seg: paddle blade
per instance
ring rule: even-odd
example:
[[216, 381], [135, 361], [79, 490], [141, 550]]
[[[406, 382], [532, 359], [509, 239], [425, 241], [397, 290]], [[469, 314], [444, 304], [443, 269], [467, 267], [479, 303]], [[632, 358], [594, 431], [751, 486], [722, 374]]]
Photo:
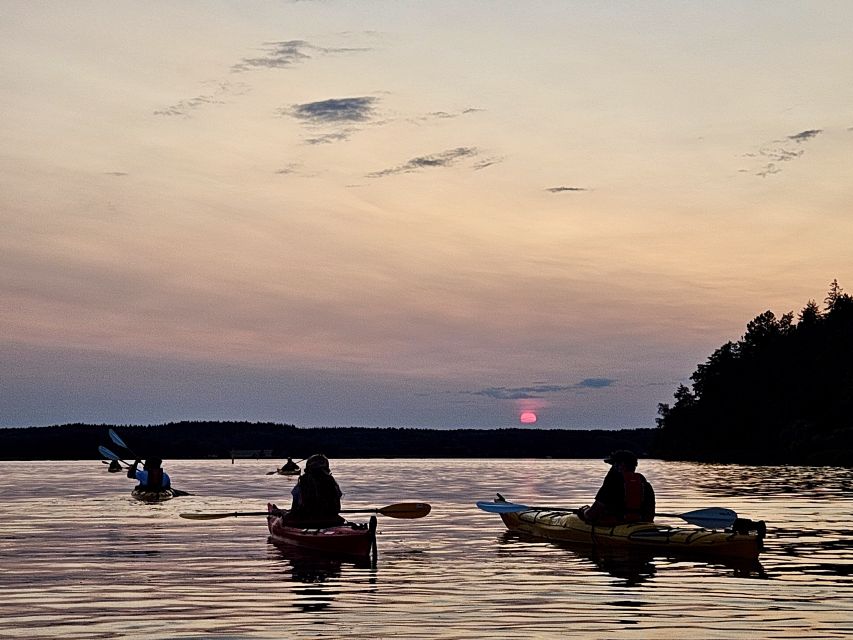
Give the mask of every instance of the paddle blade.
[[268, 511], [260, 511], [256, 512], [240, 512], [218, 513], [180, 513], [179, 516], [186, 519], [197, 520], [211, 520], [242, 516], [266, 516], [270, 515]]
[[407, 519], [415, 519], [424, 517], [430, 513], [431, 509], [431, 505], [424, 503], [398, 503], [375, 510], [380, 514], [394, 518]]
[[529, 506], [507, 502], [477, 501], [476, 506], [482, 510], [491, 513], [515, 513], [524, 511], [528, 511], [531, 509]]
[[98, 446], [98, 450], [101, 455], [112, 460], [120, 461], [121, 460], [118, 455], [117, 455], [110, 450], [103, 446]]
[[128, 448], [124, 442], [113, 429], [110, 428], [108, 431], [109, 436], [112, 441], [119, 446], [126, 449]]
[[681, 514], [657, 514], [660, 515], [669, 515], [673, 517], [678, 517], [689, 523], [700, 527], [712, 529], [721, 529], [730, 528], [738, 517], [735, 511], [725, 508], [713, 507], [688, 512]]

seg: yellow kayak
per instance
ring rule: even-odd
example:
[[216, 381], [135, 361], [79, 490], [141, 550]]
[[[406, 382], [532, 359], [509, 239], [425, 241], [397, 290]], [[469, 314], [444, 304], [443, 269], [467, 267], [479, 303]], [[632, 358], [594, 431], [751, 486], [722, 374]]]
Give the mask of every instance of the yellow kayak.
[[679, 552], [747, 558], [757, 558], [762, 548], [765, 529], [763, 522], [755, 523], [754, 530], [716, 530], [701, 528], [673, 527], [652, 523], [633, 523], [617, 525], [592, 525], [585, 522], [571, 511], [528, 510], [514, 513], [499, 513], [508, 530], [550, 540], [591, 545], [598, 547], [648, 549], [670, 553]]

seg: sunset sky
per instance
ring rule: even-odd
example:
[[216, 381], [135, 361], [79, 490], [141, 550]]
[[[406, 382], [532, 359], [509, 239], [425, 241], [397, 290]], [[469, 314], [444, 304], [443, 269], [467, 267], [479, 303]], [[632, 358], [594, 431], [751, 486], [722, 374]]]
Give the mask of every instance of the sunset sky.
[[768, 308], [779, 315], [823, 298], [834, 277], [848, 293], [853, 284], [853, 2], [510, 2], [506, 1], [40, 2], [0, 0], [0, 426], [93, 422], [146, 424], [177, 420], [268, 420], [306, 426], [517, 427], [525, 410], [539, 418], [527, 428], [653, 427], [657, 409], [719, 345], [742, 336], [747, 322]]

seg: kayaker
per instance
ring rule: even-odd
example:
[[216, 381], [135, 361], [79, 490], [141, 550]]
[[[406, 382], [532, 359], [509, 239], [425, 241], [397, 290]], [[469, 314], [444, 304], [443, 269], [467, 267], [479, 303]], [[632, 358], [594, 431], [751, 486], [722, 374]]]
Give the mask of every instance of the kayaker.
[[291, 509], [283, 515], [283, 523], [290, 525], [296, 525], [313, 528], [319, 528], [343, 524], [345, 520], [340, 516], [342, 491], [331, 473], [328, 458], [322, 454], [314, 454], [306, 460], [305, 470], [290, 493], [293, 497]]
[[122, 468], [120, 463], [116, 460], [111, 460], [107, 469], [109, 473], [110, 472], [113, 473], [122, 471]]
[[636, 472], [638, 461], [637, 456], [630, 450], [616, 450], [603, 460], [612, 466], [606, 476], [592, 506], [585, 506], [580, 509], [578, 515], [586, 522], [591, 524], [612, 525], [630, 522], [653, 522], [655, 512], [655, 497], [653, 488], [643, 475]]
[[293, 461], [291, 457], [288, 457], [287, 462], [281, 467], [280, 471], [285, 472], [285, 473], [298, 471], [300, 469], [298, 465]]
[[137, 459], [128, 469], [127, 474], [127, 478], [136, 479], [140, 483], [137, 488], [153, 491], [170, 488], [170, 477], [162, 468], [162, 460], [157, 458], [150, 458], [145, 461], [143, 470], [138, 470], [138, 466], [142, 461]]

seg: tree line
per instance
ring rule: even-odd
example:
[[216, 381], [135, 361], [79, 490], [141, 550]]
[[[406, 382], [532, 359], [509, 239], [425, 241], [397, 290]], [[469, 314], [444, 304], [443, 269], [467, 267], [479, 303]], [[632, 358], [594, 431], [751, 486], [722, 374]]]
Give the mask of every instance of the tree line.
[[691, 386], [680, 385], [675, 392], [673, 404], [662, 403], [658, 407], [656, 451], [664, 458], [765, 464], [804, 464], [853, 466], [853, 299], [833, 279], [822, 307], [810, 299], [795, 319], [792, 311], [779, 317], [767, 310], [749, 322], [741, 339], [721, 346], [691, 374]]
[[10, 428], [0, 429], [0, 459], [11, 460], [49, 459], [93, 459], [98, 457], [98, 445], [104, 445], [116, 454], [130, 457], [129, 453], [111, 442], [107, 431], [112, 427], [138, 455], [175, 459], [231, 458], [233, 453], [268, 452], [275, 458], [303, 458], [319, 451], [333, 458], [602, 458], [614, 449], [628, 448], [650, 456], [655, 429], [597, 430], [550, 430], [523, 428], [441, 430], [437, 429], [340, 427], [298, 428], [293, 425], [273, 423], [187, 421], [150, 426], [71, 424], [42, 427]]

